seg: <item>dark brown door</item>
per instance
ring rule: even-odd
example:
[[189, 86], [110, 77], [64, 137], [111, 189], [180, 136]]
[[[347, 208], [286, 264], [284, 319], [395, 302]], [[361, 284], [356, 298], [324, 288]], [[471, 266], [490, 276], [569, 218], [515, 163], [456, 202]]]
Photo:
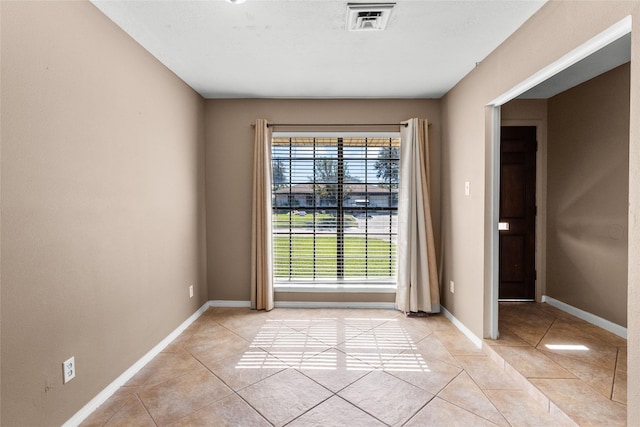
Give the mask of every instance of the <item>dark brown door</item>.
[[536, 128], [528, 126], [502, 126], [501, 131], [500, 168], [500, 198], [499, 265], [499, 300], [535, 300], [535, 227], [536, 205], [535, 187], [536, 171]]

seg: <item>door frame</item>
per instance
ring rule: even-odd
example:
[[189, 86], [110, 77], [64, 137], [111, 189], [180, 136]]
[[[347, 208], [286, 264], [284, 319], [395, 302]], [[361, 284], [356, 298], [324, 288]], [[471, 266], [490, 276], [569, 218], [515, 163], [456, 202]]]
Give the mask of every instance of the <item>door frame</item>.
[[[487, 208], [485, 218], [485, 252], [484, 297], [484, 323], [483, 328], [484, 336], [496, 340], [499, 336], [498, 323], [498, 297], [499, 283], [498, 266], [499, 259], [498, 240], [500, 164], [500, 142], [501, 106], [571, 66], [632, 31], [632, 16], [627, 16], [552, 63], [548, 65], [486, 104], [485, 111], [485, 186], [485, 204]], [[546, 233], [546, 203], [545, 206], [538, 205], [538, 217], [544, 213], [545, 222], [538, 228], [540, 218], [536, 218], [536, 245], [538, 245], [538, 233], [544, 228]], [[546, 131], [545, 134], [545, 159], [539, 159], [545, 163], [545, 175], [539, 175], [540, 162], [536, 167], [536, 189], [544, 179], [546, 184]], [[544, 273], [538, 269], [538, 280], [536, 284], [536, 301], [544, 288], [539, 284]], [[536, 248], [536, 269], [544, 256], [537, 256], [545, 253], [539, 251], [546, 246], [546, 241]], [[536, 193], [537, 202], [542, 193]], [[542, 134], [537, 127], [537, 135]], [[546, 195], [546, 185], [544, 190]]]
[[[536, 202], [537, 213], [535, 220], [535, 268], [537, 274], [535, 284], [535, 293], [534, 298], [536, 302], [541, 302], [546, 288], [546, 235], [547, 213], [547, 147], [547, 125], [546, 120], [540, 119], [507, 119], [501, 121], [501, 126], [534, 126], [536, 130], [537, 151], [536, 152], [536, 173], [535, 180]], [[500, 161], [499, 152], [498, 153], [498, 166]]]

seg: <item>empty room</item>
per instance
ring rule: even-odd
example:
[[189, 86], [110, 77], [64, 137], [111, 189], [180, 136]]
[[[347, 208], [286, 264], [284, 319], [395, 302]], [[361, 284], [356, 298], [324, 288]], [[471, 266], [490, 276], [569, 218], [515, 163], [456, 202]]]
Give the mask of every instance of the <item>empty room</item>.
[[640, 425], [640, 358], [640, 62], [640, 1], [397, 0], [393, 2], [350, 2], [329, 0], [23, 1], [1, 0], [0, 19], [0, 425], [9, 426], [209, 425], [213, 426], [534, 425]]

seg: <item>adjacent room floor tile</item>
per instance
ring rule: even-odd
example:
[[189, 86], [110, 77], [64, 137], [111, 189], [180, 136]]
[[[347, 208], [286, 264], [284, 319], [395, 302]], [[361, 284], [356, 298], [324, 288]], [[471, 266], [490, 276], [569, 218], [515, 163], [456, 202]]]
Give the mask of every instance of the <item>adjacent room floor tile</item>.
[[572, 373], [565, 369], [543, 353], [532, 347], [526, 346], [494, 346], [493, 349], [497, 353], [516, 370], [527, 378], [572, 378], [576, 377]]
[[627, 373], [623, 371], [618, 370], [615, 375], [613, 391], [612, 396], [612, 400], [627, 405]]
[[535, 347], [544, 336], [553, 323], [556, 321], [556, 317], [525, 303], [502, 303], [499, 309], [499, 317], [501, 324], [506, 324], [511, 331], [524, 341]]
[[566, 356], [553, 353], [547, 353], [547, 356], [561, 366], [562, 366], [606, 398], [611, 398], [614, 381], [615, 371], [614, 369], [588, 363]]
[[[527, 386], [540, 402], [551, 400], [550, 411], [572, 419], [577, 423], [594, 425], [610, 416], [614, 425], [626, 417], [626, 340], [614, 334], [543, 303], [500, 303], [500, 331], [513, 331], [519, 337], [524, 337], [535, 329], [536, 336], [529, 348], [523, 347], [509, 337], [504, 341], [487, 341], [496, 355], [508, 363], [505, 368], [511, 373], [528, 378]], [[555, 363], [549, 369], [545, 368], [544, 359], [538, 356], [531, 358], [538, 351]], [[562, 372], [557, 370], [558, 365], [576, 378], [563, 378]]]
[[550, 352], [579, 360], [588, 363], [602, 366], [611, 369], [615, 368], [616, 360], [618, 351], [617, 347], [602, 342], [580, 332], [579, 336], [575, 328], [569, 328], [565, 326], [559, 326], [557, 322], [551, 327], [549, 331], [540, 342], [537, 348], [544, 352]]
[[492, 346], [532, 346], [521, 338], [508, 327], [501, 324], [499, 332], [499, 339], [495, 340], [489, 339], [485, 339], [486, 343]]
[[627, 372], [627, 348], [628, 347], [624, 346], [622, 347], [618, 347], [618, 353], [617, 358], [616, 369], [622, 371]]
[[584, 383], [577, 379], [531, 379], [530, 381], [544, 393], [563, 411], [581, 426], [626, 426], [626, 411], [623, 405], [607, 399], [589, 387], [584, 387]]

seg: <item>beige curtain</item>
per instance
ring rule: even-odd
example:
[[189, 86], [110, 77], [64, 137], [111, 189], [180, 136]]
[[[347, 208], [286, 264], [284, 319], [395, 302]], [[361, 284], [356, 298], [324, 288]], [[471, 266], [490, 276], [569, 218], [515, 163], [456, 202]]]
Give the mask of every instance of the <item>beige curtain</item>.
[[406, 127], [401, 128], [401, 138], [399, 180], [397, 266], [398, 276], [396, 300], [397, 308], [404, 312], [439, 312], [440, 308], [438, 275], [430, 205], [430, 194], [428, 124], [426, 120], [413, 118], [408, 121]]
[[274, 305], [273, 290], [272, 249], [272, 233], [271, 166], [271, 132], [267, 125], [267, 121], [263, 119], [258, 119], [255, 124], [253, 179], [251, 267], [251, 308], [261, 310], [272, 310]]

